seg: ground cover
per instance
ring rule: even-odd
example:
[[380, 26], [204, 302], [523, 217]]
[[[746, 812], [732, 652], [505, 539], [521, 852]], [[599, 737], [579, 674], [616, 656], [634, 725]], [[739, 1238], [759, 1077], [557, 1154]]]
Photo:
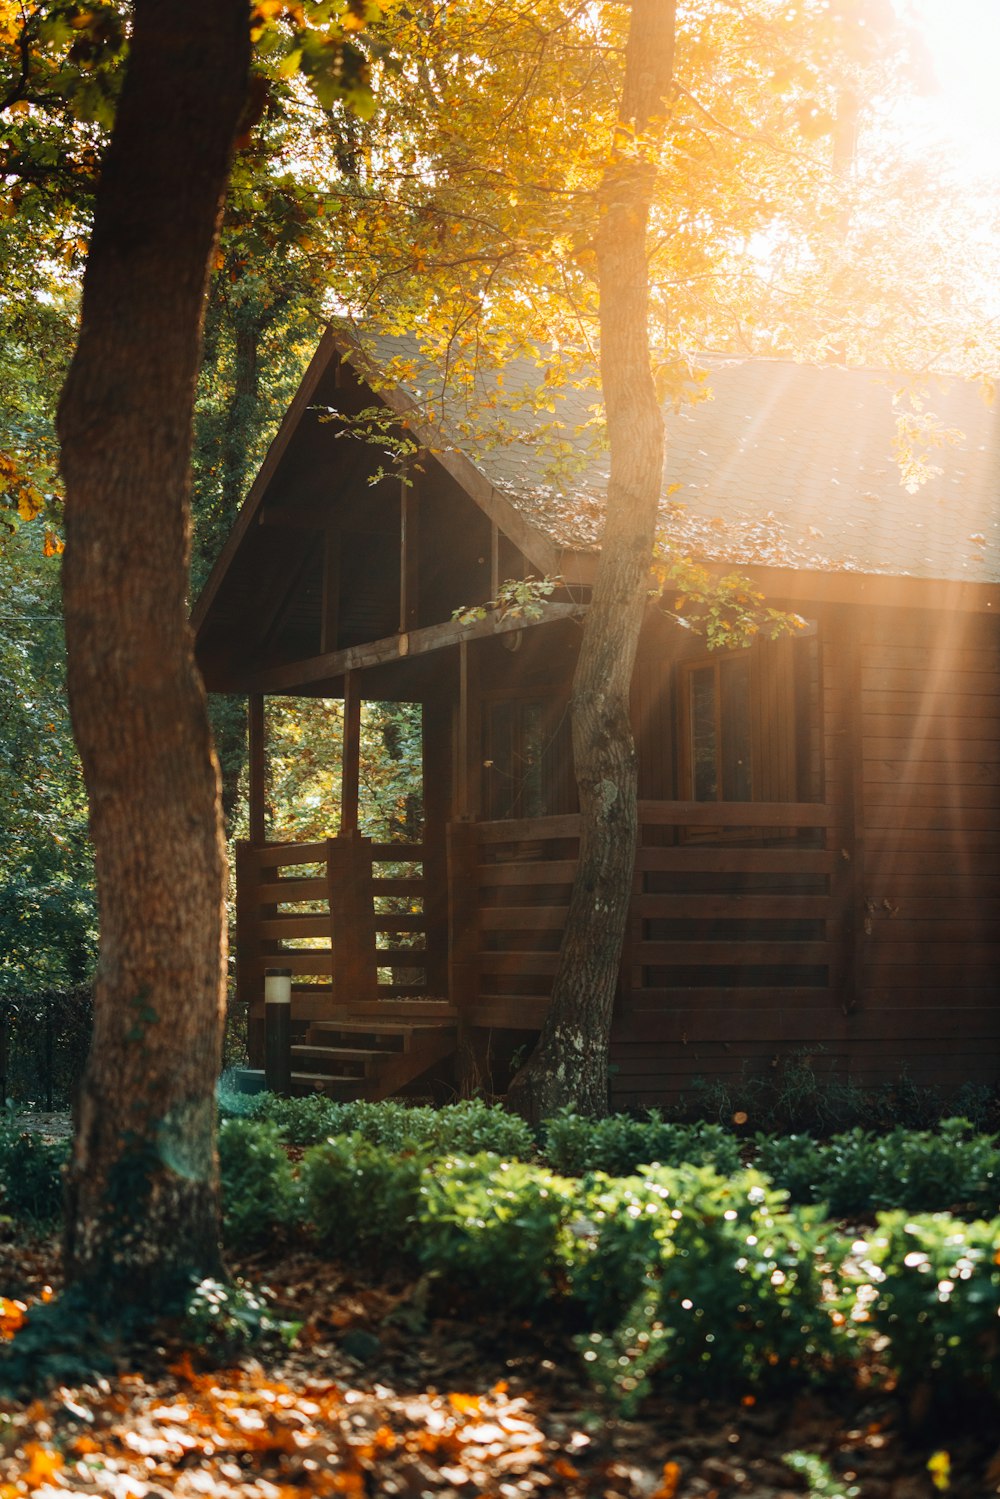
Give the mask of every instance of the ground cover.
[[[495, 1496], [564, 1495], [569, 1499], [719, 1499], [726, 1494], [771, 1499], [807, 1493], [868, 1499], [926, 1499], [938, 1492], [973, 1499], [1000, 1491], [1000, 1459], [994, 1431], [913, 1431], [898, 1397], [873, 1385], [869, 1369], [860, 1386], [835, 1398], [802, 1388], [773, 1398], [650, 1397], [629, 1421], [603, 1412], [584, 1382], [569, 1337], [554, 1318], [477, 1313], [469, 1300], [429, 1296], [426, 1281], [390, 1275], [374, 1278], [285, 1245], [243, 1260], [236, 1268], [257, 1284], [269, 1284], [282, 1311], [302, 1324], [295, 1346], [273, 1345], [219, 1364], [192, 1347], [181, 1329], [163, 1326], [147, 1343], [120, 1346], [115, 1370], [44, 1394], [0, 1402], [0, 1496], [63, 1499], [74, 1494], [130, 1499], [212, 1495], [224, 1499], [285, 1499], [305, 1495]], [[51, 1236], [0, 1244], [0, 1279], [29, 1310], [46, 1286], [58, 1286], [58, 1247]], [[797, 1472], [784, 1458], [794, 1452], [808, 1454]]]
[[[203, 1286], [185, 1319], [101, 1344], [105, 1329], [95, 1325], [54, 1362], [44, 1328], [60, 1278], [56, 1238], [29, 1230], [36, 1203], [58, 1204], [59, 1120], [28, 1137], [8, 1128], [0, 1169], [0, 1332], [7, 1342], [0, 1352], [0, 1496], [96, 1494], [125, 1499], [200, 1494], [285, 1499], [294, 1494], [523, 1495], [681, 1499], [733, 1493], [764, 1499], [806, 1493], [831, 1499], [919, 1499], [939, 1492], [970, 1499], [1000, 1492], [995, 1367], [998, 1346], [1000, 1222], [904, 1210], [898, 1194], [940, 1208], [996, 1201], [996, 1139], [954, 1124], [897, 1136], [895, 1192], [880, 1155], [854, 1132], [826, 1145], [772, 1141], [772, 1168], [792, 1174], [800, 1208], [740, 1163], [731, 1141], [703, 1128], [681, 1138], [660, 1123], [563, 1121], [550, 1143], [587, 1170], [562, 1178], [541, 1162], [483, 1153], [486, 1146], [534, 1152], [510, 1117], [476, 1104], [427, 1114], [384, 1105], [337, 1118], [355, 1132], [323, 1140], [328, 1119], [316, 1100], [260, 1105], [263, 1120], [228, 1119], [220, 1134], [229, 1253], [234, 1273], [257, 1290], [236, 1301], [223, 1287]], [[890, 1209], [861, 1223], [829, 1223], [809, 1200], [821, 1169], [836, 1183], [855, 1176]], [[616, 1178], [592, 1167], [620, 1161], [626, 1171], [650, 1140], [680, 1161]], [[291, 1343], [274, 1326], [295, 1326]]]

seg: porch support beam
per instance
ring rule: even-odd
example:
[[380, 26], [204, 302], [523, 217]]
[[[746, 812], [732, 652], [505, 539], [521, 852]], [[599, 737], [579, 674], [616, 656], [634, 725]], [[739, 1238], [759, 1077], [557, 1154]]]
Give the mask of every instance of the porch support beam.
[[261, 671], [228, 690], [253, 692], [288, 693], [311, 684], [332, 681], [351, 671], [356, 671], [474, 640], [531, 628], [558, 620], [583, 617], [585, 606], [575, 603], [548, 603], [540, 606], [542, 613], [536, 619], [488, 614], [486, 618], [461, 622], [453, 620], [376, 641], [321, 654], [310, 658]]
[[356, 837], [359, 830], [360, 723], [361, 711], [360, 682], [355, 671], [347, 671], [344, 680], [344, 697], [340, 835]]
[[400, 618], [399, 627], [401, 634], [410, 631], [418, 619], [418, 562], [417, 539], [418, 509], [413, 477], [404, 475], [400, 482]]
[[248, 700], [249, 817], [250, 843], [256, 845], [264, 844], [266, 837], [266, 753], [264, 699], [262, 694], [252, 694]]

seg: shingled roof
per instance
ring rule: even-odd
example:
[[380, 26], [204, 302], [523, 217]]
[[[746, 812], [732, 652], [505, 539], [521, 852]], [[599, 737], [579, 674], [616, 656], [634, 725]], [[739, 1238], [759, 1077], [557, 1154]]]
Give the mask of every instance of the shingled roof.
[[[962, 381], [933, 381], [922, 394], [922, 413], [958, 437], [920, 453], [928, 471], [925, 482], [909, 493], [896, 455], [897, 417], [910, 406], [892, 399], [903, 377], [871, 371], [770, 360], [704, 357], [709, 399], [666, 412], [667, 440], [662, 503], [663, 534], [688, 550], [713, 561], [985, 583], [1000, 581], [1000, 420], [977, 386]], [[593, 550], [599, 546], [608, 469], [607, 452], [589, 452], [579, 472], [552, 482], [543, 434], [554, 418], [520, 410], [510, 419], [521, 435], [496, 444], [471, 438], [456, 401], [446, 399], [438, 425], [446, 438], [536, 527], [562, 548]], [[557, 401], [555, 417], [565, 438], [592, 423], [593, 392], [571, 392]], [[542, 381], [538, 365], [519, 359], [505, 369], [504, 390], [523, 391]], [[433, 375], [410, 371], [404, 387], [417, 400], [434, 388]]]

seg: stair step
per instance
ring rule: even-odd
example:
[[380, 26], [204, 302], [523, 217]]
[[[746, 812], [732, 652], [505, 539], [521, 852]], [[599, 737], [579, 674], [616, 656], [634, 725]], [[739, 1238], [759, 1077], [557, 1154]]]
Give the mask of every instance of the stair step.
[[421, 1022], [440, 1019], [453, 1020], [458, 1018], [457, 1009], [446, 1000], [418, 998], [412, 1000], [387, 998], [334, 1006], [334, 1014], [339, 1009], [345, 1019], [356, 1020], [368, 1017], [384, 1021]]
[[336, 1101], [345, 1102], [371, 1098], [374, 1086], [373, 1080], [361, 1077], [336, 1077], [325, 1074], [306, 1072], [292, 1072], [291, 1079], [293, 1091], [312, 1093], [325, 1093]]
[[295, 1044], [290, 1049], [293, 1060], [319, 1062], [332, 1066], [339, 1064], [363, 1065], [366, 1074], [370, 1072], [378, 1059], [396, 1055], [385, 1050], [303, 1044]]

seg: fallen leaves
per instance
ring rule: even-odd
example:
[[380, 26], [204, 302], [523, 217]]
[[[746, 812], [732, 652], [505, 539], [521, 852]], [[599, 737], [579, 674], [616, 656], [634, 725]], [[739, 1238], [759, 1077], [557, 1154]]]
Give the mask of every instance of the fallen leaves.
[[[409, 1286], [362, 1282], [309, 1255], [292, 1254], [281, 1265], [280, 1298], [311, 1335], [266, 1368], [250, 1357], [234, 1368], [207, 1368], [196, 1352], [176, 1345], [166, 1358], [141, 1347], [129, 1351], [135, 1362], [116, 1376], [81, 1387], [59, 1386], [42, 1400], [0, 1403], [0, 1499], [334, 1499], [549, 1499], [726, 1499], [791, 1499], [797, 1480], [779, 1456], [793, 1442], [843, 1472], [858, 1473], [865, 1499], [897, 1499], [949, 1483], [951, 1499], [983, 1499], [984, 1492], [1000, 1492], [1000, 1478], [987, 1471], [987, 1454], [910, 1452], [894, 1430], [885, 1396], [849, 1429], [817, 1396], [692, 1404], [679, 1400], [650, 1402], [644, 1421], [605, 1420], [579, 1384], [555, 1329], [434, 1309]], [[30, 1261], [31, 1275], [0, 1308], [18, 1327], [53, 1276], [54, 1263], [39, 1251]], [[368, 1331], [376, 1351], [362, 1367], [344, 1346], [358, 1329]], [[258, 1283], [278, 1270], [260, 1261], [250, 1272]], [[0, 1284], [9, 1270], [0, 1245]]]

